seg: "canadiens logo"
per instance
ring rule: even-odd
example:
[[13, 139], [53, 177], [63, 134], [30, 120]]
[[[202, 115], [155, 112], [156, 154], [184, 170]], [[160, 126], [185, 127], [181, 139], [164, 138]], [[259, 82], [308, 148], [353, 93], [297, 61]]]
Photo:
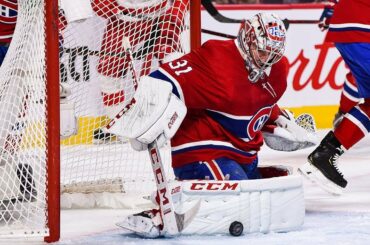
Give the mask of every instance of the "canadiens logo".
[[275, 41], [283, 41], [285, 37], [285, 33], [280, 29], [278, 24], [277, 23], [273, 23], [273, 24], [266, 27], [267, 31], [268, 34], [271, 39]]
[[259, 132], [262, 128], [268, 119], [269, 119], [271, 111], [271, 107], [265, 107], [261, 109], [252, 117], [252, 118], [248, 124], [247, 129], [247, 133], [249, 138], [252, 139], [256, 136], [257, 132]]
[[16, 1], [4, 0], [0, 0], [0, 23], [10, 24], [14, 24], [16, 23], [18, 11], [17, 10], [17, 3]]

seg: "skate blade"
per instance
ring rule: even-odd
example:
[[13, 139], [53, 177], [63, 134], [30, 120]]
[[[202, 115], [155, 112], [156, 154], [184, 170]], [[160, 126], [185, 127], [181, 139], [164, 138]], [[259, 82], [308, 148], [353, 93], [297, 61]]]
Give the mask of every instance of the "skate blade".
[[309, 163], [305, 163], [302, 167], [298, 168], [298, 172], [302, 175], [307, 179], [318, 186], [325, 191], [333, 195], [338, 196], [343, 194], [343, 190], [345, 189], [337, 185], [325, 177], [316, 167]]

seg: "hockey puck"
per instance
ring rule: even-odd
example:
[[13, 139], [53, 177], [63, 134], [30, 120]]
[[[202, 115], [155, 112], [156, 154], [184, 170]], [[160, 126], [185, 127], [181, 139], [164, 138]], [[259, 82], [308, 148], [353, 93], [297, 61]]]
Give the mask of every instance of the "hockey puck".
[[237, 221], [235, 221], [231, 223], [229, 229], [229, 233], [233, 236], [240, 236], [243, 232], [243, 230], [244, 228], [242, 223]]

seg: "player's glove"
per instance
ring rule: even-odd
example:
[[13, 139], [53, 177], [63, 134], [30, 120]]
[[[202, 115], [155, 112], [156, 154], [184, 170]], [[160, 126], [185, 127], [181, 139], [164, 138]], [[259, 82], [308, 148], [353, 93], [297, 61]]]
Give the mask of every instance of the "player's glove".
[[316, 128], [314, 120], [312, 116], [308, 114], [302, 114], [295, 119], [294, 116], [290, 111], [286, 110], [282, 110], [280, 115], [273, 125], [265, 125], [263, 132], [264, 140], [267, 146], [268, 146], [272, 149], [280, 151], [294, 151], [302, 149], [316, 145], [318, 141], [316, 133]]
[[329, 28], [330, 22], [334, 12], [334, 7], [337, 2], [336, 0], [331, 0], [333, 1], [327, 2], [329, 3], [325, 6], [323, 11], [320, 17], [318, 27], [319, 25], [320, 30], [323, 31], [327, 30]]

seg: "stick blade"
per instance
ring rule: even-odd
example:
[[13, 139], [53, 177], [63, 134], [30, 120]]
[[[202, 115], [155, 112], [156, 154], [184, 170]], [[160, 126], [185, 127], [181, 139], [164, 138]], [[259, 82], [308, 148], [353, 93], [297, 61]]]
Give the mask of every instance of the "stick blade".
[[198, 212], [200, 208], [201, 200], [198, 200], [194, 206], [184, 213], [180, 214], [179, 215], [176, 211], [175, 214], [175, 215], [178, 231], [179, 232], [183, 231], [193, 220]]

